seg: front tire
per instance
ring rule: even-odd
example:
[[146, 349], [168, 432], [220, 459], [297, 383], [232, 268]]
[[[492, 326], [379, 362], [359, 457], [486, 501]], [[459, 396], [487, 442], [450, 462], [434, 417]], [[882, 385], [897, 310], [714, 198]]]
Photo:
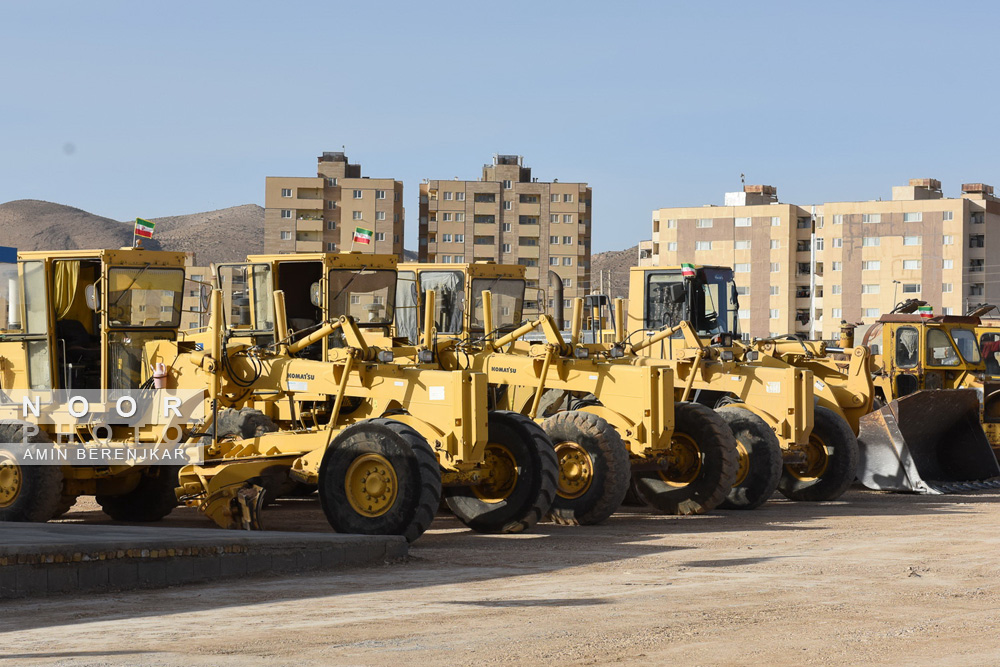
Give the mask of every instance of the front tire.
[[715, 410], [730, 427], [737, 442], [738, 458], [737, 479], [720, 508], [727, 509], [747, 510], [757, 508], [769, 499], [777, 489], [782, 473], [782, 451], [775, 433], [765, 420], [748, 409], [737, 404], [731, 404]]
[[558, 466], [555, 452], [551, 441], [542, 429], [529, 418], [515, 412], [505, 411], [491, 411], [489, 415], [489, 442], [486, 448], [486, 459], [489, 477], [476, 486], [446, 488], [447, 505], [465, 525], [479, 532], [490, 533], [516, 533], [528, 530], [549, 512], [556, 494], [558, 474]]
[[637, 493], [646, 503], [663, 513], [679, 515], [703, 514], [719, 506], [732, 488], [737, 472], [737, 450], [734, 436], [722, 417], [706, 406], [697, 403], [675, 402], [675, 425], [670, 454], [671, 462], [670, 469], [635, 472], [633, 476]]
[[25, 442], [44, 444], [52, 443], [44, 430], [26, 438], [23, 431], [27, 425], [23, 421], [0, 422], [0, 521], [17, 522], [45, 522], [53, 518], [61, 506], [64, 481], [62, 470], [57, 466], [25, 466], [18, 463], [14, 452], [2, 447], [6, 443], [13, 445]]
[[602, 522], [612, 515], [623, 502], [630, 483], [630, 463], [629, 452], [615, 428], [604, 419], [594, 414], [578, 411], [563, 411], [542, 422], [542, 428], [553, 442], [559, 466], [559, 479], [556, 497], [548, 516], [556, 523], [564, 525], [592, 525]]
[[339, 533], [378, 535], [402, 535], [411, 543], [425, 532], [432, 522], [441, 497], [441, 473], [436, 455], [427, 440], [411, 427], [392, 419], [369, 419], [357, 423], [345, 429], [336, 437], [324, 456], [319, 473], [319, 494], [321, 505], [329, 523]]
[[152, 466], [142, 471], [137, 486], [127, 493], [116, 495], [97, 495], [96, 500], [106, 514], [116, 521], [131, 522], [153, 522], [161, 520], [172, 512], [179, 504], [176, 495], [180, 466]]
[[848, 489], [855, 479], [859, 455], [857, 439], [848, 423], [837, 413], [825, 407], [815, 406], [814, 424], [805, 453], [807, 459], [806, 463], [785, 465], [778, 488], [788, 499], [799, 501], [827, 501], [837, 499]]

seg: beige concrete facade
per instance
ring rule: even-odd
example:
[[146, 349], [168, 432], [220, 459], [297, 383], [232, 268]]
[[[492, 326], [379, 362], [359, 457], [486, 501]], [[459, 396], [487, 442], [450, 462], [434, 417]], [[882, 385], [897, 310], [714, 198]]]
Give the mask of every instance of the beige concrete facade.
[[674, 265], [684, 262], [733, 266], [740, 291], [740, 322], [743, 332], [756, 337], [792, 333], [835, 339], [841, 320], [870, 323], [909, 297], [927, 301], [936, 314], [962, 314], [975, 304], [1000, 302], [1000, 261], [987, 259], [1000, 257], [1000, 199], [995, 198], [991, 187], [983, 184], [964, 184], [959, 198], [944, 198], [938, 180], [913, 178], [907, 186], [893, 187], [890, 201], [830, 202], [812, 207], [778, 203], [775, 189], [768, 186], [746, 186], [745, 192], [726, 194], [727, 205], [660, 209], [652, 213], [652, 240], [641, 242], [639, 265]]
[[[495, 155], [491, 164], [484, 165], [479, 181], [427, 180], [420, 187], [419, 256], [421, 262], [457, 263], [487, 260], [525, 266], [531, 301], [537, 287], [548, 296], [538, 296], [542, 303], [551, 302], [548, 274], [551, 269], [563, 280], [565, 300], [590, 293], [590, 281], [592, 189], [585, 183], [541, 182], [531, 177], [531, 169], [524, 166], [521, 156]], [[535, 303], [528, 303], [527, 308], [537, 307]]]
[[374, 242], [369, 245], [354, 245], [355, 250], [403, 256], [404, 225], [403, 182], [390, 179], [361, 177], [361, 165], [350, 164], [342, 152], [326, 152], [318, 157], [317, 177], [267, 177], [265, 187], [265, 253], [348, 251], [352, 248], [353, 231], [359, 227], [374, 232]]

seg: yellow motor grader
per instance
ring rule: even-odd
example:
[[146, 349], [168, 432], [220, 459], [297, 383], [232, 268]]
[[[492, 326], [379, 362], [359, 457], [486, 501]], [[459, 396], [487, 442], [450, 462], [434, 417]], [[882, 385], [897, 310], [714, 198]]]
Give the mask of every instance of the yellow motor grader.
[[394, 317], [395, 258], [342, 254], [297, 256], [288, 266], [255, 258], [250, 263], [220, 266], [208, 332], [190, 341], [152, 346], [146, 351], [151, 362], [166, 364], [168, 387], [209, 387], [214, 425], [204, 464], [182, 469], [178, 496], [225, 527], [258, 527], [260, 506], [265, 495], [280, 495], [292, 481], [318, 488], [321, 504], [331, 525], [340, 532], [401, 534], [413, 541], [427, 528], [443, 494], [450, 508], [468, 527], [485, 532], [518, 532], [529, 528], [549, 510], [556, 485], [556, 462], [550, 439], [531, 420], [505, 410], [488, 410], [486, 376], [473, 371], [425, 369], [393, 362], [392, 340], [384, 336]]
[[[156, 521], [176, 507], [177, 465], [148, 465], [126, 454], [138, 446], [157, 447], [169, 441], [183, 442], [190, 425], [169, 416], [130, 426], [114, 410], [118, 400], [130, 392], [133, 400], [149, 398], [155, 370], [144, 356], [145, 346], [152, 341], [176, 341], [180, 324], [185, 276], [183, 253], [126, 248], [115, 249], [21, 252], [17, 264], [0, 265], [0, 440], [0, 521], [46, 521], [65, 513], [80, 495], [94, 495], [104, 511], [117, 521]], [[53, 444], [49, 451], [54, 457], [72, 450], [84, 458], [49, 459], [50, 465], [28, 465], [14, 454], [14, 445], [34, 443], [34, 449]], [[69, 419], [65, 411], [68, 398], [90, 397], [81, 419]], [[108, 452], [100, 463], [87, 464], [93, 453]], [[59, 414], [63, 417], [46, 422], [41, 416]], [[36, 406], [40, 412], [26, 410], [25, 403]]]

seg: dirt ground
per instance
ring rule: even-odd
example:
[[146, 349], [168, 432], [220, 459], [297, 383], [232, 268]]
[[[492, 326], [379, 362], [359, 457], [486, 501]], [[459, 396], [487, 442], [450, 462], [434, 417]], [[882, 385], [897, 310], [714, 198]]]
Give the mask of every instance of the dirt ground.
[[[1000, 493], [939, 497], [888, 495], [851, 489], [839, 502], [808, 504], [775, 499], [753, 512], [720, 512], [700, 517], [665, 517], [638, 511], [619, 513], [602, 526], [570, 528], [546, 524], [523, 536], [476, 535], [445, 515], [414, 545], [408, 562], [336, 573], [249, 579], [171, 589], [0, 602], [3, 623], [0, 665], [215, 665], [398, 664], [619, 663], [699, 665], [996, 664], [1000, 655]], [[327, 530], [316, 500], [288, 501], [267, 511], [265, 518], [274, 529]], [[100, 523], [104, 516], [81, 501], [66, 520]], [[165, 524], [212, 527], [186, 509], [178, 509]]]

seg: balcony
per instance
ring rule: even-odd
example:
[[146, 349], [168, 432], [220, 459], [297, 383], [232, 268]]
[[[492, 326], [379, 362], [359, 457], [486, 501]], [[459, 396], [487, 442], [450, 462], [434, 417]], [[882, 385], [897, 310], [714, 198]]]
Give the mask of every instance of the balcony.
[[301, 241], [297, 240], [295, 244], [295, 250], [298, 252], [322, 252], [324, 249], [324, 245], [322, 241]]
[[324, 228], [324, 222], [322, 218], [309, 218], [301, 217], [297, 219], [296, 230], [298, 232], [322, 232]]
[[497, 229], [496, 224], [484, 223], [475, 223], [473, 231], [475, 236], [495, 236], [497, 233]]
[[536, 259], [540, 257], [539, 246], [518, 246], [516, 250], [517, 256], [521, 258], [531, 258]]

